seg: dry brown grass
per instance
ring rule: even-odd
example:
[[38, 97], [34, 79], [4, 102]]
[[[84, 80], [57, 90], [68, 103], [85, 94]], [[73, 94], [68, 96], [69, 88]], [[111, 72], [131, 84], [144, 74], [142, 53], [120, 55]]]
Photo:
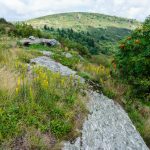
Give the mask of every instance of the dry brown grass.
[[126, 87], [128, 86], [121, 83], [116, 82], [115, 80], [110, 78], [111, 79], [109, 79], [104, 82], [103, 83], [103, 87], [109, 91], [112, 91], [110, 92], [114, 93], [114, 98], [118, 103], [122, 104], [123, 103], [123, 99], [124, 95], [127, 90], [128, 87]]
[[0, 70], [0, 89], [4, 91], [10, 91], [8, 92], [13, 91], [15, 90], [13, 89], [15, 89], [17, 85], [17, 81], [18, 75], [10, 70], [7, 69], [9, 68], [5, 68], [5, 67], [1, 69]]
[[144, 138], [146, 142], [150, 149], [150, 115], [149, 117], [145, 123], [144, 126]]

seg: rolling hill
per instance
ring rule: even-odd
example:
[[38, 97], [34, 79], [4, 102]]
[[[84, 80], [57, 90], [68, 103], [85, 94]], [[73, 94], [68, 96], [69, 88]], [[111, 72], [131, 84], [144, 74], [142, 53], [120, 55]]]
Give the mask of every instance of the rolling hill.
[[101, 14], [93, 13], [81, 13], [75, 12], [77, 13], [66, 13], [51, 15], [38, 18], [31, 20], [27, 21], [37, 27], [43, 27], [45, 24], [55, 28], [73, 28], [78, 31], [85, 31], [90, 29], [90, 27], [97, 28], [115, 27], [118, 28], [134, 29], [136, 26], [140, 24], [138, 21], [132, 19], [128, 19], [112, 16], [105, 15]]
[[[76, 33], [80, 33], [80, 37], [84, 37], [80, 39], [79, 36], [72, 38], [72, 36], [67, 36], [69, 37], [63, 36], [66, 38], [68, 38], [82, 45], [84, 45], [85, 42], [89, 43], [88, 40], [84, 41], [81, 39], [85, 39], [85, 36], [89, 38], [94, 44], [91, 45], [87, 47], [91, 53], [95, 54], [100, 52], [106, 54], [110, 54], [116, 51], [117, 49], [117, 43], [124, 37], [130, 34], [132, 30], [136, 28], [138, 25], [139, 27], [141, 23], [135, 20], [106, 15], [94, 13], [85, 13], [78, 12], [74, 13], [67, 13], [52, 15], [42, 17], [30, 20], [27, 21], [27, 23], [32, 25], [35, 27], [43, 29], [45, 27], [46, 27], [57, 30], [55, 32], [59, 30], [68, 31], [66, 30], [71, 29]], [[53, 32], [50, 29], [49, 32]], [[81, 40], [77, 40], [77, 38], [79, 39]]]

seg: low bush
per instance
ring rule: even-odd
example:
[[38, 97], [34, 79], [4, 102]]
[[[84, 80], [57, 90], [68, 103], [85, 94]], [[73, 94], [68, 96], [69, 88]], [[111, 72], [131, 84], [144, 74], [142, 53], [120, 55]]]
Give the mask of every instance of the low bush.
[[150, 76], [149, 78], [150, 70], [150, 58], [149, 60], [150, 54], [150, 40], [149, 42], [150, 36], [150, 18], [147, 18], [145, 22], [142, 27], [137, 29], [128, 37], [124, 40], [123, 41], [120, 46], [120, 51], [116, 54], [116, 58], [114, 63], [116, 64], [117, 69], [119, 76], [120, 77], [125, 80], [131, 85], [132, 85], [133, 89], [134, 96], [141, 98], [141, 99], [150, 100], [150, 92], [149, 94], [150, 88]]

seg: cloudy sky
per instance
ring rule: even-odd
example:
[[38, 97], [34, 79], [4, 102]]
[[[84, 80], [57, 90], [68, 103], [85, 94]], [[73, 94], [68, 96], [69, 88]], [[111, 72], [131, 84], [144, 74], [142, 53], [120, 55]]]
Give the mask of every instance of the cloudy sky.
[[137, 19], [142, 21], [144, 20], [146, 16], [150, 15], [150, 0], [0, 0], [0, 17], [4, 17], [8, 20], [14, 21], [27, 19], [37, 17], [56, 13], [69, 12], [95, 12], [107, 14], [112, 15], [120, 16], [128, 18], [132, 18]]

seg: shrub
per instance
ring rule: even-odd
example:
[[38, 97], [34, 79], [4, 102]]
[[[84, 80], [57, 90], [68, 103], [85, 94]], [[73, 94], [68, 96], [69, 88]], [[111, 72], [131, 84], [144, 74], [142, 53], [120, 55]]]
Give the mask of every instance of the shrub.
[[149, 42], [150, 36], [150, 18], [148, 17], [142, 27], [137, 29], [132, 33], [130, 37], [129, 37], [124, 40], [123, 41], [120, 46], [120, 51], [116, 54], [116, 58], [115, 61], [119, 75], [131, 85], [133, 86], [133, 90], [134, 96], [136, 96], [141, 98], [144, 96], [148, 101], [148, 97], [150, 89], [150, 76], [149, 78], [150, 70], [150, 58], [149, 60], [150, 54], [150, 40]]
[[35, 29], [30, 25], [28, 25], [24, 23], [22, 24], [16, 24], [15, 27], [16, 31], [15, 29], [14, 34], [17, 36], [24, 37], [28, 37], [32, 35], [32, 36], [41, 37], [42, 37], [42, 34], [40, 30], [36, 29]]

